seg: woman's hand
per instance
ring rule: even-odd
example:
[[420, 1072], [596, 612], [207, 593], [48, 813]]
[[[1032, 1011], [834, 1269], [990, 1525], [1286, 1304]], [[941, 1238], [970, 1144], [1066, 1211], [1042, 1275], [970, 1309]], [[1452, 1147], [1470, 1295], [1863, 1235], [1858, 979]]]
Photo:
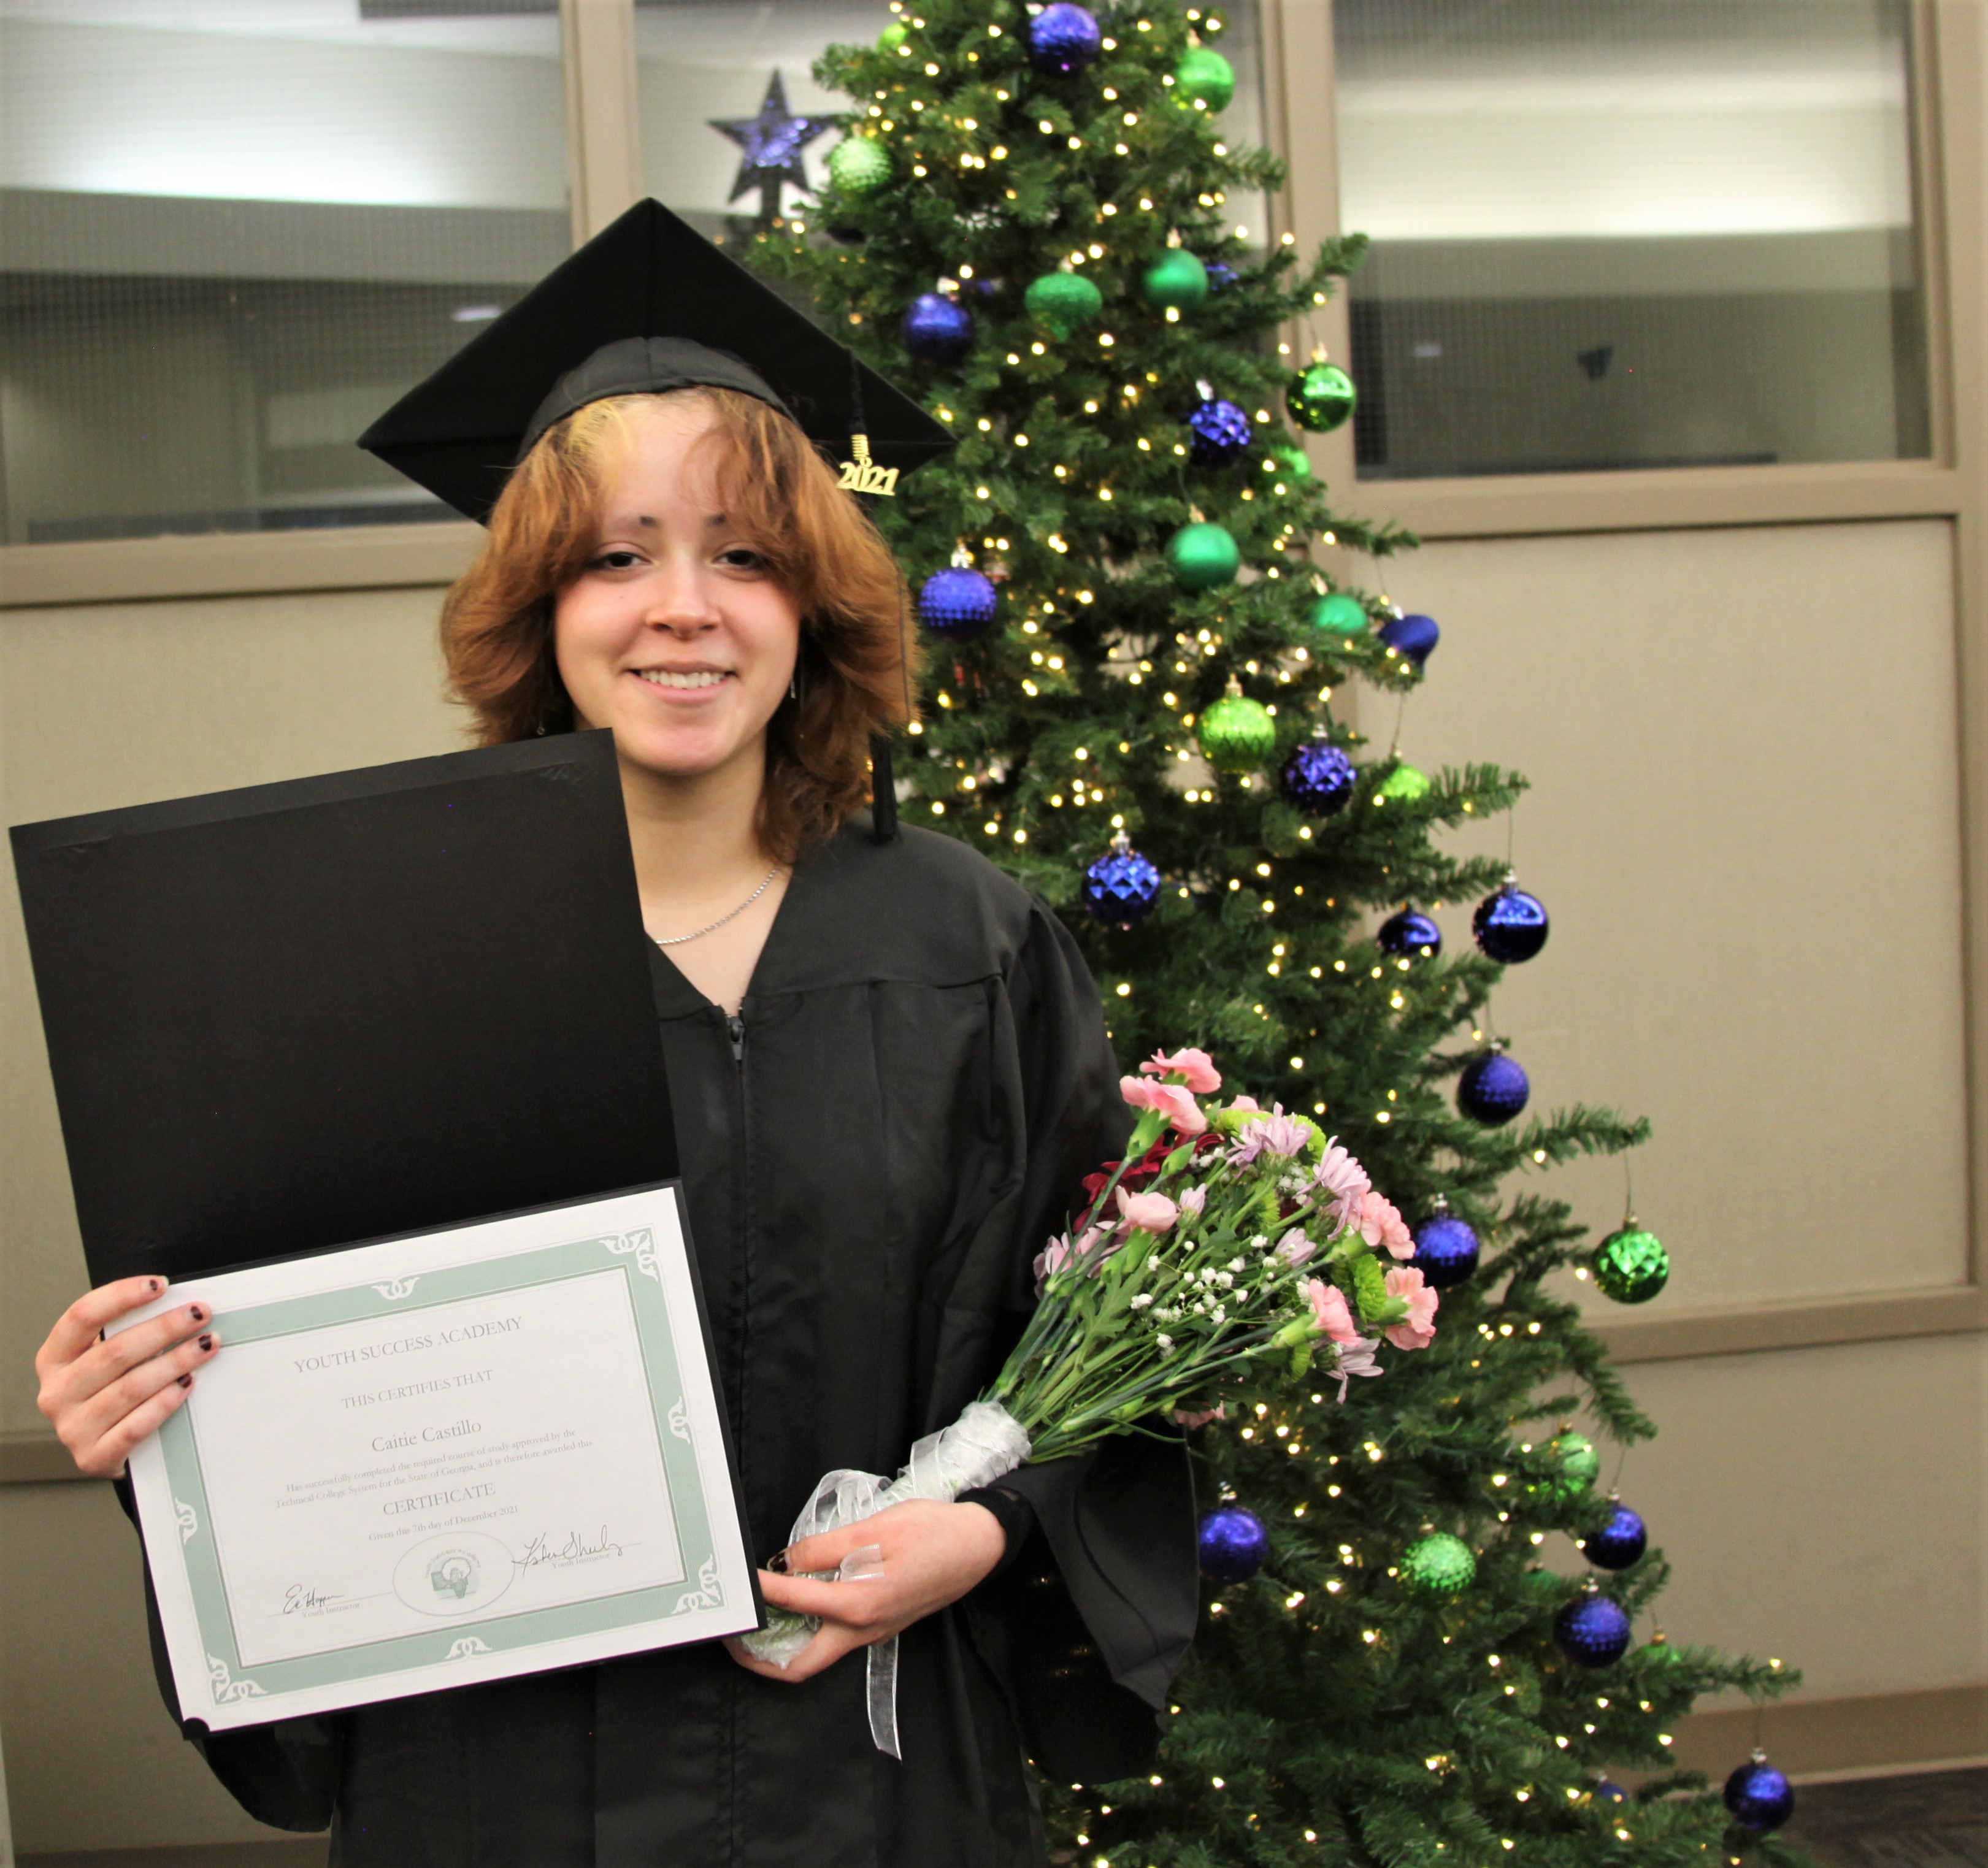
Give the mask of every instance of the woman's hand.
[[[857, 1649], [880, 1643], [966, 1594], [993, 1569], [1006, 1551], [1005, 1535], [994, 1514], [979, 1505], [915, 1501], [894, 1506], [849, 1527], [801, 1540], [784, 1552], [788, 1574], [760, 1570], [759, 1585], [769, 1604], [820, 1618], [823, 1625], [804, 1649], [785, 1668], [752, 1657], [735, 1640], [725, 1643], [735, 1660], [747, 1670], [771, 1680], [798, 1684]], [[802, 1572], [834, 1572], [850, 1553], [873, 1546], [881, 1551], [881, 1574], [849, 1581], [818, 1582]]]
[[183, 1404], [192, 1386], [194, 1370], [218, 1351], [205, 1305], [184, 1306], [106, 1339], [101, 1334], [107, 1323], [157, 1299], [167, 1287], [163, 1278], [140, 1276], [100, 1286], [80, 1298], [58, 1320], [37, 1354], [38, 1405], [83, 1473], [113, 1479], [122, 1474], [129, 1452]]

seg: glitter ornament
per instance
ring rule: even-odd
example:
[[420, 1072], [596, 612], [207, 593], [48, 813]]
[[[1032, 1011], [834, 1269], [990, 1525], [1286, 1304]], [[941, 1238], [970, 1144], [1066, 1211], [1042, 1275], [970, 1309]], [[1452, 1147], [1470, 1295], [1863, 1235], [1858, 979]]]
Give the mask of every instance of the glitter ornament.
[[1472, 931], [1477, 946], [1489, 958], [1502, 964], [1520, 964], [1536, 956], [1545, 945], [1550, 929], [1547, 913], [1537, 898], [1513, 886], [1513, 876], [1508, 872], [1505, 885], [1479, 903], [1472, 917]]
[[839, 191], [847, 196], [859, 197], [873, 194], [884, 186], [891, 177], [892, 165], [888, 154], [877, 140], [866, 137], [850, 137], [830, 152], [827, 163], [830, 180]]
[[1311, 619], [1314, 627], [1326, 634], [1348, 640], [1366, 633], [1370, 621], [1368, 612], [1357, 599], [1344, 593], [1332, 593], [1321, 596], [1314, 606]]
[[1231, 676], [1225, 694], [1203, 711], [1195, 731], [1202, 754], [1215, 769], [1235, 775], [1256, 770], [1275, 749], [1276, 722], [1263, 704], [1242, 694], [1236, 677]]
[[1765, 1834], [1786, 1824], [1795, 1807], [1794, 1791], [1784, 1775], [1767, 1763], [1765, 1751], [1756, 1747], [1749, 1762], [1736, 1768], [1728, 1778], [1723, 1789], [1723, 1801], [1738, 1827], [1755, 1835]]
[[1466, 1066], [1458, 1082], [1457, 1103], [1460, 1112], [1487, 1127], [1499, 1127], [1521, 1113], [1530, 1097], [1530, 1082], [1523, 1068], [1500, 1050], [1489, 1050], [1480, 1054]]
[[1586, 1495], [1591, 1489], [1600, 1472], [1600, 1455], [1592, 1443], [1585, 1436], [1564, 1427], [1547, 1448], [1558, 1462], [1559, 1471], [1544, 1488], [1564, 1500], [1575, 1500]]
[[1378, 633], [1382, 643], [1421, 669], [1439, 640], [1440, 630], [1434, 618], [1418, 613], [1394, 616], [1383, 623]]
[[1620, 1659], [1630, 1644], [1631, 1630], [1629, 1618], [1620, 1606], [1606, 1596], [1586, 1593], [1565, 1604], [1554, 1619], [1554, 1640], [1563, 1654], [1578, 1665], [1591, 1668], [1606, 1667]]
[[1219, 294], [1236, 282], [1239, 276], [1235, 269], [1222, 261], [1213, 260], [1205, 262], [1205, 270], [1211, 292]]
[[914, 356], [928, 363], [948, 364], [960, 360], [972, 346], [975, 327], [971, 314], [952, 299], [937, 292], [918, 295], [908, 309], [902, 321], [901, 331], [906, 346]]
[[1167, 542], [1165, 556], [1177, 583], [1185, 589], [1199, 593], [1233, 583], [1240, 564], [1239, 547], [1233, 536], [1219, 525], [1198, 519], [1176, 531]]
[[1452, 1597], [1469, 1588], [1476, 1579], [1476, 1559], [1466, 1544], [1449, 1533], [1433, 1532], [1423, 1536], [1403, 1554], [1398, 1566], [1402, 1579], [1413, 1593], [1433, 1599]]
[[1618, 1302], [1633, 1305], [1647, 1302], [1658, 1294], [1667, 1282], [1671, 1268], [1667, 1253], [1655, 1235], [1642, 1228], [1632, 1216], [1623, 1226], [1606, 1237], [1596, 1248], [1591, 1263], [1595, 1281], [1605, 1295]]
[[1175, 93], [1191, 106], [1198, 104], [1213, 113], [1224, 110], [1233, 97], [1237, 81], [1232, 64], [1222, 54], [1198, 46], [1185, 54], [1174, 69]]
[[1238, 460], [1248, 449], [1253, 437], [1249, 416], [1233, 402], [1212, 397], [1199, 403], [1188, 415], [1185, 423], [1190, 432], [1189, 458], [1192, 464], [1201, 467], [1224, 467]]
[[1209, 1512], [1202, 1518], [1197, 1537], [1201, 1573], [1211, 1581], [1224, 1586], [1246, 1581], [1261, 1569], [1270, 1555], [1270, 1539], [1262, 1521], [1249, 1509], [1229, 1502]]
[[1209, 295], [1209, 282], [1205, 262], [1192, 252], [1177, 248], [1168, 250], [1141, 275], [1140, 294], [1146, 303], [1155, 309], [1193, 309], [1204, 302]]
[[1598, 1568], [1613, 1572], [1626, 1569], [1641, 1559], [1647, 1548], [1647, 1528], [1639, 1513], [1620, 1505], [1614, 1494], [1610, 1495], [1611, 1515], [1602, 1527], [1581, 1542], [1580, 1547], [1589, 1562]]
[[1096, 58], [1101, 47], [1101, 32], [1097, 20], [1089, 10], [1068, 0], [1058, 0], [1036, 15], [1029, 25], [1028, 41], [1030, 63], [1036, 72], [1046, 75], [1067, 76], [1083, 70]]
[[1384, 922], [1376, 933], [1376, 943], [1384, 952], [1397, 957], [1432, 958], [1439, 954], [1442, 947], [1442, 931], [1432, 918], [1419, 911], [1405, 907]]
[[1389, 800], [1413, 801], [1425, 796], [1432, 787], [1427, 775], [1412, 765], [1401, 761], [1378, 789], [1377, 796]]
[[1439, 1196], [1435, 1203], [1435, 1214], [1415, 1233], [1415, 1252], [1409, 1264], [1422, 1272], [1425, 1283], [1441, 1291], [1466, 1282], [1478, 1268], [1481, 1245], [1474, 1228], [1447, 1212], [1447, 1202]]
[[963, 553], [957, 555], [953, 566], [929, 576], [921, 588], [917, 606], [919, 620], [933, 633], [952, 642], [972, 640], [985, 633], [994, 622], [999, 595], [995, 586], [983, 573], [964, 564]]
[[1151, 914], [1158, 902], [1161, 879], [1156, 866], [1131, 846], [1127, 834], [1121, 829], [1114, 835], [1109, 852], [1087, 867], [1079, 891], [1085, 910], [1100, 923], [1122, 930], [1134, 926]]
[[1328, 432], [1342, 425], [1352, 415], [1356, 400], [1355, 386], [1345, 371], [1319, 356], [1303, 370], [1294, 374], [1287, 386], [1286, 400], [1290, 414], [1300, 427], [1314, 432]]
[[1100, 290], [1090, 279], [1075, 272], [1050, 272], [1031, 282], [1024, 294], [1024, 306], [1030, 318], [1060, 339], [1070, 337], [1102, 313], [1104, 301]]
[[1352, 797], [1357, 781], [1357, 768], [1344, 752], [1329, 742], [1321, 727], [1311, 739], [1295, 747], [1280, 772], [1280, 788], [1286, 801], [1317, 819], [1332, 816], [1344, 809]]

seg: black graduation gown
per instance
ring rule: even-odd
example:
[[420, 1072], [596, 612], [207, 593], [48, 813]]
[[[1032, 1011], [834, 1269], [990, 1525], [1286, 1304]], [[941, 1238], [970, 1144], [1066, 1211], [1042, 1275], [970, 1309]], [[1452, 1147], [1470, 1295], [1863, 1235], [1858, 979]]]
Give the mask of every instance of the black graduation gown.
[[[1067, 1217], [1082, 1176], [1118, 1150], [1128, 1128], [1094, 985], [1058, 920], [969, 849], [915, 829], [881, 846], [854, 826], [796, 867], [738, 1020], [729, 1020], [658, 954], [655, 982], [690, 1216], [755, 1552], [772, 1556], [821, 1474], [840, 1466], [894, 1473], [918, 1435], [948, 1424], [996, 1370], [1031, 1304], [1031, 1258]], [[1192, 1491], [1181, 1444], [1133, 1436], [1088, 1457], [1026, 1468], [1005, 1481], [1012, 1560], [965, 1599], [903, 1635], [898, 1689], [902, 1763], [874, 1750], [860, 1654], [796, 1687], [757, 1679], [710, 1643], [236, 1733], [194, 1735], [218, 1776], [252, 1814], [283, 1828], [335, 1826], [334, 1862], [348, 1868], [1021, 1868], [1043, 1859], [1025, 1753], [1060, 1782], [1102, 1782], [1148, 1769], [1168, 1684], [1192, 1634], [1196, 1605]]]

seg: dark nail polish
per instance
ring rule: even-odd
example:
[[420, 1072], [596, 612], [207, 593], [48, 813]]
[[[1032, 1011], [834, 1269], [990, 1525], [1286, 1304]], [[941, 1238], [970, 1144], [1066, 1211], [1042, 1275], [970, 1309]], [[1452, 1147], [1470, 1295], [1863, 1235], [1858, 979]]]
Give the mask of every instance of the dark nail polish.
[[152, 1294], [155, 1295], [160, 1293], [164, 1288], [163, 1280], [154, 1277], [148, 1280], [149, 1288]]
[[787, 1553], [783, 1550], [776, 1553], [769, 1559], [766, 1566], [769, 1572], [778, 1574], [786, 1574], [788, 1570]]
[[178, 1380], [178, 1385], [183, 1388], [188, 1388], [191, 1386], [192, 1380], [191, 1374], [182, 1374]]
[[200, 1307], [195, 1305], [190, 1311], [190, 1317], [191, 1321], [197, 1324], [205, 1322], [207, 1319], [207, 1313]]
[[198, 1339], [199, 1346], [204, 1351], [211, 1351], [214, 1346], [214, 1339], [211, 1334], [203, 1334]]

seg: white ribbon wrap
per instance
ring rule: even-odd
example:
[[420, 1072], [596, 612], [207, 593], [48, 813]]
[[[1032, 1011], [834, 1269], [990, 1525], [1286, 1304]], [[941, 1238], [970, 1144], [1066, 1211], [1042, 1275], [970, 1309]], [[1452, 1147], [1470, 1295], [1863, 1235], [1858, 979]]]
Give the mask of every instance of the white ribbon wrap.
[[[826, 1474], [793, 1525], [789, 1544], [860, 1522], [893, 1505], [917, 1498], [950, 1503], [962, 1493], [985, 1486], [1024, 1463], [1031, 1451], [1029, 1437], [999, 1403], [975, 1400], [953, 1424], [915, 1443], [906, 1466], [894, 1480], [845, 1468]], [[868, 1705], [873, 1738], [877, 1748], [894, 1758], [901, 1757], [896, 1717], [897, 1638], [895, 1635], [868, 1649]], [[801, 1652], [820, 1625], [816, 1618], [770, 1610], [768, 1628], [743, 1637], [743, 1643], [755, 1657], [785, 1667]], [[880, 1547], [871, 1545], [850, 1554], [831, 1579], [847, 1581], [881, 1575]]]

